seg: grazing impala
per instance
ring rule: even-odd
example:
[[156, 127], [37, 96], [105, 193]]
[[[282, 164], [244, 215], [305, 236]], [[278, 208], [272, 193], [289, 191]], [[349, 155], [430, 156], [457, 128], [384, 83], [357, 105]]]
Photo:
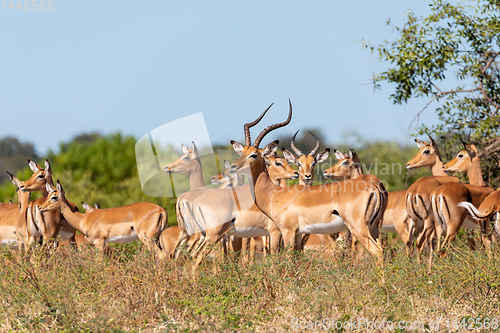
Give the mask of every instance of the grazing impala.
[[72, 227], [84, 234], [87, 241], [95, 245], [98, 249], [104, 253], [108, 252], [108, 242], [121, 243], [126, 243], [140, 239], [149, 250], [154, 250], [159, 256], [163, 256], [157, 244], [158, 237], [167, 224], [167, 213], [162, 207], [148, 202], [142, 202], [114, 208], [100, 209], [84, 214], [79, 213], [72, 210], [65, 196], [65, 191], [58, 181], [56, 189], [50, 184], [46, 185], [49, 195], [45, 201], [39, 208], [42, 213], [46, 211], [55, 210], [59, 210]]
[[[407, 191], [403, 190], [401, 191], [387, 192], [387, 205], [382, 218], [382, 224], [381, 229], [391, 232], [395, 232], [398, 234], [405, 244], [408, 243], [408, 232], [407, 223], [408, 217], [406, 211], [405, 195]], [[375, 183], [383, 187], [383, 185], [378, 178], [372, 175], [364, 175], [364, 174], [361, 162], [354, 150], [350, 149], [349, 154], [348, 155], [336, 150], [334, 152], [338, 160], [338, 162], [333, 166], [325, 170], [323, 175], [327, 178], [338, 179], [364, 179]]]
[[378, 223], [382, 215], [383, 205], [383, 195], [377, 187], [369, 182], [358, 180], [348, 180], [315, 186], [296, 185], [287, 187], [280, 187], [273, 184], [266, 169], [265, 157], [277, 149], [278, 141], [273, 141], [261, 150], [259, 146], [264, 136], [276, 129], [286, 125], [291, 121], [292, 111], [291, 104], [288, 119], [284, 122], [272, 125], [262, 131], [251, 146], [248, 133], [245, 146], [235, 141], [231, 141], [233, 147], [240, 157], [232, 166], [232, 171], [251, 174], [252, 178], [252, 189], [257, 207], [274, 221], [283, 235], [285, 246], [293, 248], [296, 234], [306, 234], [310, 233], [329, 234], [341, 231], [347, 227], [352, 233], [368, 251], [382, 259], [382, 248], [378, 241]]
[[[460, 228], [470, 229], [479, 228], [478, 224], [471, 219], [467, 218], [467, 210], [458, 203], [466, 201], [478, 207], [482, 202], [493, 190], [493, 188], [485, 186], [481, 171], [481, 165], [476, 146], [464, 143], [464, 150], [460, 151], [454, 159], [444, 165], [443, 170], [446, 172], [467, 172], [470, 184], [454, 183], [445, 184], [436, 189], [431, 195], [432, 205], [435, 217], [436, 223], [439, 224], [445, 233], [445, 238], [443, 242], [443, 246], [454, 240]], [[488, 242], [485, 238], [485, 234], [481, 233], [484, 241]]]
[[409, 229], [409, 240], [406, 245], [408, 254], [415, 236], [417, 238], [416, 244], [418, 253], [421, 253], [427, 244], [431, 252], [433, 251], [432, 241], [435, 232], [440, 234], [440, 230], [435, 231], [435, 224], [431, 201], [431, 191], [446, 183], [459, 182], [458, 178], [454, 177], [449, 177], [443, 170], [443, 165], [436, 142], [430, 137], [431, 142], [429, 144], [417, 139], [414, 140], [419, 148], [418, 152], [406, 165], [408, 169], [413, 169], [428, 166], [431, 170], [433, 176], [422, 177], [413, 183], [406, 191], [406, 207], [407, 213], [410, 218]]

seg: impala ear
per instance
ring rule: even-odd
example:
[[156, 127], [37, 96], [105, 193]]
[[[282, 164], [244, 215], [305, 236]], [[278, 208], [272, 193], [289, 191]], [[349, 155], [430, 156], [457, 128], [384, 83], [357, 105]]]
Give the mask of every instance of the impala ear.
[[284, 158], [290, 163], [297, 164], [297, 159], [294, 154], [286, 149], [287, 148], [282, 147], [282, 150]]
[[230, 169], [231, 167], [231, 163], [229, 161], [225, 160], [224, 161], [224, 165], [226, 169]]
[[316, 161], [316, 163], [321, 163], [325, 161], [328, 157], [330, 152], [330, 148], [326, 148], [325, 150], [316, 155], [315, 159]]
[[46, 159], [44, 163], [45, 168], [45, 172], [46, 171], [50, 174], [52, 174], [51, 166], [48, 160]]
[[237, 154], [241, 156], [243, 152], [244, 148], [244, 146], [240, 143], [233, 140], [230, 141], [230, 142], [233, 147], [233, 148]]
[[473, 144], [469, 145], [469, 144], [464, 143], [464, 147], [466, 151], [470, 157], [471, 159], [477, 156], [477, 149], [475, 145]]
[[65, 196], [65, 192], [60, 182], [59, 181], [58, 179], [57, 182], [57, 187], [56, 185], [57, 190], [61, 193], [62, 196]]
[[429, 135], [430, 143], [434, 148], [437, 148], [437, 144], [435, 140], [430, 136]]
[[423, 140], [415, 139], [416, 145], [417, 143], [418, 148], [422, 148], [428, 145], [428, 144], [422, 141]]
[[350, 149], [349, 154], [350, 157], [352, 162], [355, 164], [360, 164], [360, 160], [357, 154], [356, 153], [353, 149]]
[[262, 154], [263, 156], [267, 156], [271, 155], [275, 153], [278, 147], [279, 141], [280, 140], [275, 140], [267, 145], [263, 150]]
[[82, 206], [86, 211], [92, 208], [91, 206], [84, 202], [81, 202]]
[[182, 144], [182, 150], [183, 154], [185, 154], [189, 153], [189, 149], [186, 145]]
[[39, 165], [34, 162], [30, 160], [28, 160], [30, 169], [34, 172], [41, 171], [42, 169]]
[[11, 181], [14, 185], [18, 188], [22, 185], [20, 180], [16, 177], [7, 171], [7, 175], [8, 174]]
[[335, 149], [334, 150], [334, 154], [337, 159], [340, 160], [347, 158], [347, 155], [346, 155], [339, 151]]
[[199, 157], [199, 152], [197, 147], [194, 142], [193, 140], [192, 142], [192, 149], [196, 157]]
[[94, 203], [96, 204], [94, 205], [95, 209], [100, 209], [100, 205], [98, 203]]
[[46, 189], [49, 194], [50, 194], [55, 191], [52, 185], [48, 183], [46, 183]]

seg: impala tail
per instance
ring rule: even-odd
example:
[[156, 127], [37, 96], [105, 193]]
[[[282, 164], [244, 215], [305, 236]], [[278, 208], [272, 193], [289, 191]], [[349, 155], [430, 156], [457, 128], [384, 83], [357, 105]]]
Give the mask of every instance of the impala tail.
[[446, 221], [450, 219], [450, 214], [448, 205], [445, 199], [441, 194], [437, 196], [433, 194], [431, 198], [431, 202], [433, 213], [434, 213], [435, 223], [440, 225], [445, 235], [447, 234], [447, 225]]
[[481, 214], [481, 213], [472, 203], [464, 201], [463, 202], [459, 202], [458, 205], [459, 207], [466, 208], [469, 212], [472, 217], [476, 220], [487, 218], [490, 214], [491, 216], [491, 212], [487, 212], [486, 214]]

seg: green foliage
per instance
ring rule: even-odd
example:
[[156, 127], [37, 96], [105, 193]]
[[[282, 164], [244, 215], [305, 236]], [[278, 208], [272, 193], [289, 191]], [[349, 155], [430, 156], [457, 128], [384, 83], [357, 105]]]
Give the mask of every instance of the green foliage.
[[25, 168], [28, 158], [36, 160], [38, 156], [32, 143], [20, 142], [17, 138], [11, 137], [6, 137], [0, 140], [0, 183], [3, 181], [8, 180], [8, 176], [5, 171], [8, 171], [14, 174], [20, 169]]
[[[440, 141], [444, 155], [448, 158], [458, 153], [457, 148], [461, 139], [478, 145], [479, 149], [489, 151], [481, 157], [500, 156], [500, 141], [496, 140], [500, 130], [500, 70], [498, 61], [500, 54], [500, 19], [498, 15], [500, 4], [497, 0], [468, 0], [456, 5], [442, 0], [435, 0], [430, 4], [431, 14], [426, 17], [417, 17], [411, 10], [403, 27], [393, 27], [397, 37], [393, 40], [377, 46], [366, 44], [364, 45], [390, 65], [389, 69], [374, 75], [373, 81], [376, 88], [380, 88], [383, 81], [389, 83], [394, 87], [390, 97], [394, 103], [405, 103], [412, 99], [424, 97], [430, 99], [424, 110], [433, 102], [437, 103], [436, 112], [441, 123], [430, 127], [422, 125], [417, 129], [418, 134], [431, 134]], [[488, 176], [498, 181], [499, 173], [497, 172]]]

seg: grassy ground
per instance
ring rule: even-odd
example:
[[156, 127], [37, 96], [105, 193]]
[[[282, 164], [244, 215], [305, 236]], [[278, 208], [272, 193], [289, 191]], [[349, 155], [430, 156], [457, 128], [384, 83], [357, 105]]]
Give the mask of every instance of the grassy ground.
[[[416, 258], [407, 258], [401, 250], [395, 249], [381, 270], [377, 268], [374, 259], [367, 255], [360, 258], [339, 255], [328, 259], [308, 253], [283, 253], [246, 266], [230, 260], [207, 259], [194, 275], [189, 260], [159, 262], [140, 246], [121, 248], [113, 258], [103, 258], [93, 249], [59, 251], [50, 257], [36, 252], [24, 255], [14, 254], [5, 249], [0, 249], [0, 331], [53, 332], [120, 332], [124, 331], [145, 332], [245, 331], [276, 332], [295, 330], [299, 331], [368, 332], [376, 331], [397, 332], [483, 332], [500, 331], [500, 252], [495, 249], [489, 257], [484, 250], [472, 251], [458, 242], [446, 258], [435, 257], [430, 270], [426, 262], [419, 263]], [[480, 318], [475, 329], [470, 325], [476, 318]], [[469, 325], [469, 329], [460, 325]]]

